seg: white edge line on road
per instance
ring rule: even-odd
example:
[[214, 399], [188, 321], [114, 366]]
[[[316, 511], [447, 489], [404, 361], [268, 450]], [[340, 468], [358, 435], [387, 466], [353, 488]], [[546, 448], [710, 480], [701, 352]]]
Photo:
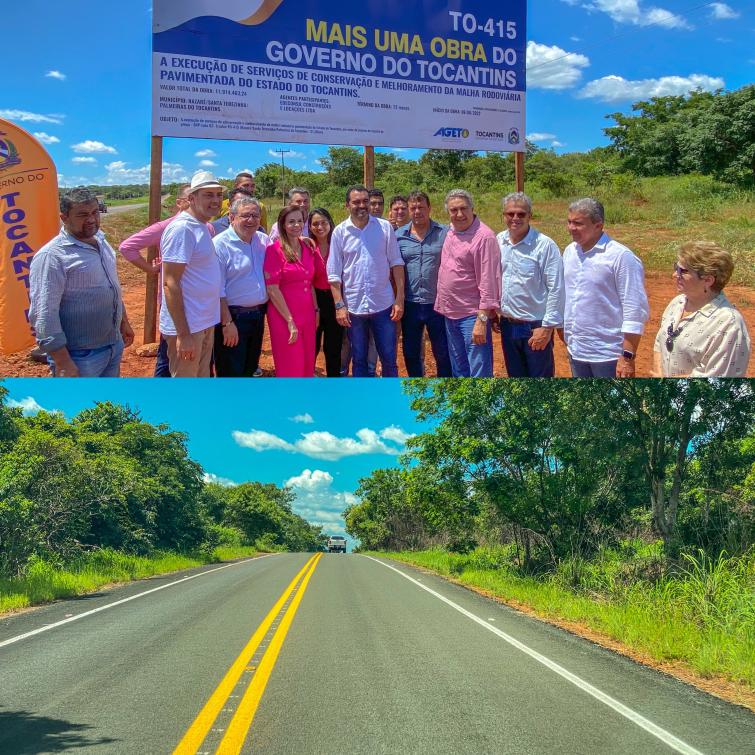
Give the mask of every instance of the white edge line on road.
[[485, 628], [590, 695], [614, 710], [683, 755], [704, 755], [699, 751], [617, 700], [595, 687], [558, 664], [482, 619], [393, 566], [370, 556], [365, 557], [387, 568], [392, 570]]
[[275, 554], [266, 554], [254, 558], [237, 561], [196, 574], [187, 576], [175, 581], [114, 602], [39, 628], [0, 642], [0, 648], [4, 647], [25, 639], [106, 610], [156, 592], [214, 572], [252, 561], [256, 561]]

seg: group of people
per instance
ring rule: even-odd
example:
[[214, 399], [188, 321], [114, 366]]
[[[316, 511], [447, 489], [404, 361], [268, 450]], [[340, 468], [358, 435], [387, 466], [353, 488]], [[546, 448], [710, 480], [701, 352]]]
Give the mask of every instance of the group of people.
[[[240, 173], [229, 195], [213, 175], [202, 170], [178, 193], [175, 215], [138, 232], [119, 245], [123, 257], [147, 273], [160, 276], [160, 344], [155, 372], [156, 376], [257, 376], [266, 320], [277, 377], [312, 377], [318, 352], [323, 350], [327, 376], [361, 376], [398, 376], [398, 338], [409, 377], [425, 376], [425, 339], [429, 340], [438, 377], [493, 377], [493, 332], [499, 334], [509, 377], [553, 377], [555, 337], [564, 339], [574, 377], [634, 377], [637, 351], [649, 314], [642, 262], [631, 250], [605, 233], [603, 205], [591, 197], [571, 203], [566, 224], [573, 241], [562, 253], [555, 242], [532, 226], [532, 201], [522, 191], [509, 194], [501, 201], [504, 230], [496, 235], [476, 214], [472, 196], [463, 189], [450, 190], [444, 201], [449, 225], [434, 220], [430, 199], [423, 190], [392, 198], [386, 220], [383, 192], [357, 185], [345, 192], [347, 219], [337, 225], [326, 208], [310, 208], [310, 194], [303, 186], [292, 189], [272, 228], [268, 228], [267, 208], [255, 196], [254, 176]], [[54, 375], [117, 376], [123, 351], [135, 338], [120, 295], [115, 252], [100, 229], [97, 198], [86, 189], [76, 189], [61, 197], [62, 231], [32, 258], [29, 319]], [[745, 376], [750, 353], [750, 340], [743, 318], [722, 292], [733, 272], [732, 256], [714, 243], [701, 241], [681, 245], [673, 274], [679, 294], [666, 308], [654, 346], [654, 375], [672, 377]], [[159, 257], [151, 262], [141, 255], [148, 246], [159, 246]]]

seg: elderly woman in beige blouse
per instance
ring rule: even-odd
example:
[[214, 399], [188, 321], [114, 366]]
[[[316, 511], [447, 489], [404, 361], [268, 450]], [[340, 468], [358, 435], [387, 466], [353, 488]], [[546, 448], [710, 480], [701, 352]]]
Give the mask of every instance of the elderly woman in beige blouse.
[[732, 275], [734, 264], [730, 253], [711, 242], [697, 241], [681, 245], [673, 275], [679, 294], [670, 303], [664, 312], [654, 346], [655, 377], [741, 377], [746, 374], [751, 345], [745, 322], [741, 314], [728, 300], [722, 290]]

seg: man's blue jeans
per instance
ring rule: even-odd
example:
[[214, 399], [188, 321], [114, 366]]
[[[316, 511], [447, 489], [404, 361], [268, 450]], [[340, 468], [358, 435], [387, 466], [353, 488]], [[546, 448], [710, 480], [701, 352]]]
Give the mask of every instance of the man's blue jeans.
[[369, 333], [372, 332], [382, 368], [382, 377], [398, 377], [396, 354], [396, 327], [394, 322], [390, 319], [391, 307], [380, 312], [366, 315], [357, 315], [349, 313], [351, 324], [348, 333], [352, 351], [352, 377], [369, 377], [368, 362]]
[[424, 377], [424, 371], [421, 351], [423, 343], [422, 338], [424, 328], [427, 327], [430, 342], [437, 369], [437, 377], [451, 377], [452, 373], [446, 331], [445, 318], [434, 310], [432, 303], [424, 304], [406, 301], [402, 324], [403, 352], [408, 377]]
[[472, 333], [478, 315], [472, 315], [467, 317], [458, 319], [446, 318], [446, 328], [449, 352], [453, 377], [493, 377], [493, 356], [491, 323], [487, 321], [486, 328], [486, 343], [482, 345], [472, 344]]
[[169, 365], [168, 352], [168, 346], [167, 342], [162, 334], [160, 334], [159, 341], [159, 347], [157, 353], [154, 373], [154, 377], [165, 377], [170, 378], [171, 376]]
[[504, 317], [501, 321], [501, 339], [507, 375], [512, 378], [537, 377], [554, 377], [555, 367], [553, 349], [553, 336], [544, 350], [533, 350], [528, 343], [534, 329], [541, 327], [543, 321], [512, 322]]
[[[123, 342], [121, 338], [114, 344], [94, 349], [69, 350], [69, 355], [78, 368], [80, 377], [120, 377], [120, 366], [124, 348]], [[55, 376], [55, 366], [53, 360], [48, 356], [48, 360], [53, 377]]]
[[215, 327], [214, 346], [215, 369], [217, 377], [252, 377], [259, 364], [264, 334], [266, 306], [264, 303], [257, 309], [229, 306], [229, 310], [238, 332], [239, 339], [238, 344], [234, 347], [225, 346], [223, 342], [223, 329], [221, 325]]

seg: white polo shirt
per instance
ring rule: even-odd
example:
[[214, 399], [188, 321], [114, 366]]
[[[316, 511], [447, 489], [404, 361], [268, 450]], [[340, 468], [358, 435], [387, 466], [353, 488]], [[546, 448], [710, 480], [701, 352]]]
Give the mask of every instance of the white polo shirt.
[[[197, 333], [220, 322], [220, 294], [221, 286], [220, 271], [214, 245], [206, 224], [199, 221], [187, 212], [182, 212], [163, 234], [160, 246], [162, 262], [182, 263], [186, 266], [180, 281], [186, 318], [191, 333]], [[163, 296], [160, 312], [160, 332], [164, 335], [177, 335], [176, 328]]]
[[575, 242], [568, 245], [563, 254], [565, 294], [564, 335], [569, 353], [574, 360], [591, 363], [611, 361], [619, 358], [623, 350], [623, 333], [642, 334], [649, 315], [649, 306], [644, 285], [644, 271], [642, 263], [633, 252], [604, 233], [592, 249], [586, 252]]
[[396, 299], [391, 285], [390, 272], [391, 267], [405, 264], [400, 252], [394, 230], [387, 220], [369, 215], [369, 221], [363, 229], [358, 228], [349, 217], [333, 230], [327, 264], [328, 281], [341, 283], [343, 298], [349, 312], [356, 315], [376, 314], [392, 306]]

